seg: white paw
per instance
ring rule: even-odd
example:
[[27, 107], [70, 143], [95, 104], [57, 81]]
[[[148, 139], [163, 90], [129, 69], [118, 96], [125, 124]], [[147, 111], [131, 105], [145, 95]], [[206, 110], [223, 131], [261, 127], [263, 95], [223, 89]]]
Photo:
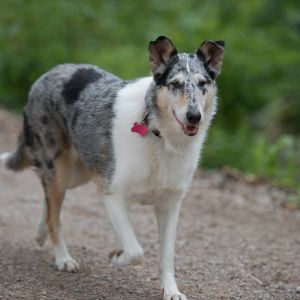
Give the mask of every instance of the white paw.
[[174, 292], [167, 292], [169, 293], [164, 292], [163, 296], [163, 300], [187, 300], [186, 296], [178, 291]]
[[43, 247], [44, 244], [47, 238], [48, 234], [48, 228], [46, 224], [43, 224], [38, 226], [38, 230], [37, 234], [36, 239], [35, 239], [39, 246], [42, 247]]
[[6, 162], [7, 162], [11, 155], [11, 153], [7, 152], [0, 155], [0, 166], [5, 166]]
[[79, 264], [71, 257], [68, 257], [64, 258], [56, 259], [56, 264], [57, 268], [59, 271], [74, 272], [78, 272], [79, 270]]
[[122, 251], [124, 250], [114, 250], [109, 254], [109, 258], [112, 263], [116, 265], [123, 266], [131, 264], [131, 265], [135, 265], [142, 264], [144, 257], [143, 250], [140, 250], [138, 251], [134, 254], [129, 254]]

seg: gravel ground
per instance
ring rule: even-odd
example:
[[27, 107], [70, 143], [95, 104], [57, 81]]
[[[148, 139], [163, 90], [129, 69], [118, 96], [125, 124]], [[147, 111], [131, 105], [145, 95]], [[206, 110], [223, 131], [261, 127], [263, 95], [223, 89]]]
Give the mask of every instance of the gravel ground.
[[[300, 211], [282, 208], [282, 204], [286, 199], [286, 193], [265, 183], [245, 178], [233, 172], [223, 171], [218, 172], [198, 171], [181, 213], [176, 246], [176, 266], [179, 288], [191, 299], [300, 299]], [[32, 171], [15, 174], [5, 170], [0, 170], [0, 299], [99, 299], [122, 300], [161, 299], [158, 274], [158, 237], [152, 208], [138, 205], [132, 208], [132, 218], [140, 241], [145, 251], [145, 261], [143, 266], [126, 267], [122, 268], [111, 266], [108, 260], [108, 253], [119, 246], [94, 186], [90, 184], [76, 189], [68, 193], [64, 206], [62, 219], [65, 236], [71, 253], [80, 264], [80, 272], [75, 274], [61, 273], [54, 269], [51, 247], [49, 239], [43, 249], [39, 249], [34, 240], [37, 219], [41, 208], [42, 188]], [[0, 152], [13, 150], [21, 122], [6, 112], [0, 111]]]

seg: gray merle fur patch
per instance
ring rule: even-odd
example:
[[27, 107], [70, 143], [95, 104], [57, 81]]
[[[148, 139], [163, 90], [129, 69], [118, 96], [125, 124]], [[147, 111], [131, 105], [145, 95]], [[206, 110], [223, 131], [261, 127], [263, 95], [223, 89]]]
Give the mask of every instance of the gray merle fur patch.
[[64, 86], [62, 93], [64, 98], [67, 103], [68, 104], [72, 104], [78, 100], [81, 91], [85, 89], [87, 85], [98, 80], [100, 77], [101, 79], [102, 74], [96, 71], [95, 69], [91, 68], [79, 68], [73, 75], [71, 79]]
[[30, 91], [29, 100], [25, 108], [24, 121], [24, 135], [31, 157], [31, 162], [37, 169], [43, 169], [44, 181], [50, 179], [53, 172], [54, 161], [60, 153], [73, 144], [84, 164], [88, 169], [97, 173], [109, 182], [112, 176], [114, 168], [114, 157], [111, 134], [114, 115], [114, 105], [117, 92], [128, 83], [111, 74], [91, 65], [81, 65], [65, 64], [56, 67], [37, 80]]

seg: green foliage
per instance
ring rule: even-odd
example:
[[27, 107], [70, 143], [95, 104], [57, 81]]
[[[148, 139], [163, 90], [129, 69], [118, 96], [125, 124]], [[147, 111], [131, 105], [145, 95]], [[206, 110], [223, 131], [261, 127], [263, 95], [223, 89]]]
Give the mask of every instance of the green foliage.
[[285, 186], [297, 187], [300, 179], [300, 171], [298, 158], [299, 148], [296, 144], [296, 138], [290, 135], [283, 135], [273, 142], [270, 142], [263, 134], [253, 134], [247, 126], [241, 126], [241, 128], [234, 131], [221, 129], [216, 127], [212, 129], [208, 138], [207, 145], [204, 149], [202, 163], [205, 167], [212, 168], [218, 168], [224, 165], [230, 166], [239, 169], [245, 173], [253, 175], [272, 178], [274, 182], [280, 185]]
[[168, 36], [173, 40], [180, 51], [194, 52], [204, 39], [224, 39], [226, 43], [226, 51], [222, 74], [218, 80], [220, 95], [218, 115], [206, 148], [205, 163], [208, 167], [234, 166], [244, 171], [277, 178], [288, 184], [295, 181], [299, 160], [297, 156], [296, 141], [300, 131], [300, 86], [298, 82], [300, 77], [300, 2], [296, 0], [256, 0], [248, 1], [222, 0], [148, 1], [129, 0], [125, 1], [112, 0], [108, 1], [94, 0], [85, 1], [67, 0], [40, 1], [35, 0], [1, 0], [0, 5], [0, 104], [11, 109], [19, 109], [25, 104], [28, 91], [32, 83], [43, 73], [57, 64], [68, 62], [96, 64], [126, 79], [133, 78], [149, 74], [147, 43], [162, 34]]

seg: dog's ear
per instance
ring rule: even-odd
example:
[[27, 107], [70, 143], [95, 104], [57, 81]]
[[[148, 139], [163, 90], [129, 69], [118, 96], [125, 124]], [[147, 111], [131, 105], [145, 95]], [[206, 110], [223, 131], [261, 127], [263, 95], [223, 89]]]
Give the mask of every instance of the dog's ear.
[[177, 54], [177, 51], [170, 39], [164, 36], [159, 36], [155, 41], [151, 41], [148, 48], [149, 54], [150, 65], [153, 73], [154, 75], [158, 75], [163, 73], [165, 69], [165, 67], [170, 58]]
[[220, 74], [221, 70], [222, 63], [224, 55], [225, 43], [224, 41], [204, 41], [200, 46], [198, 50], [197, 51], [197, 55], [204, 63], [208, 70], [210, 74], [213, 78], [217, 77]]

